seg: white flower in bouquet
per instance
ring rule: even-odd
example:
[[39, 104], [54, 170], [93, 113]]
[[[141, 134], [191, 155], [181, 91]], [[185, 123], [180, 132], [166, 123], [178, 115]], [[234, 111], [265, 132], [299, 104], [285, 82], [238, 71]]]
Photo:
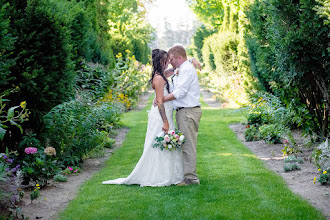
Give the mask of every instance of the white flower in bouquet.
[[183, 136], [185, 135], [181, 135], [179, 138], [179, 141], [182, 143], [185, 137]]
[[170, 143], [168, 146], [168, 149], [172, 149], [172, 145]]
[[168, 142], [166, 143], [170, 142], [170, 137], [167, 135], [165, 135], [164, 138], [165, 142]]

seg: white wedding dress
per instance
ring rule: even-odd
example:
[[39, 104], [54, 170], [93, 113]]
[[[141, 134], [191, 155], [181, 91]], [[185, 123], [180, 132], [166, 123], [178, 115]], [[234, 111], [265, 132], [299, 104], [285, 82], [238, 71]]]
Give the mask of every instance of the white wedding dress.
[[[155, 187], [164, 186], [168, 186], [182, 182], [184, 179], [183, 169], [182, 152], [181, 150], [175, 150], [170, 151], [165, 149], [163, 151], [158, 148], [153, 148], [153, 146], [156, 136], [160, 134], [162, 131], [163, 122], [157, 106], [156, 107], [152, 106], [148, 116], [148, 124], [144, 147], [143, 153], [140, 159], [131, 173], [127, 178], [121, 178], [101, 182], [104, 184], [123, 184], [128, 185], [137, 184], [141, 186], [151, 186]], [[175, 129], [175, 125], [173, 119], [173, 106], [172, 102], [166, 102], [164, 105], [169, 125], [169, 130]], [[168, 95], [168, 92], [165, 85], [164, 90], [164, 96]]]

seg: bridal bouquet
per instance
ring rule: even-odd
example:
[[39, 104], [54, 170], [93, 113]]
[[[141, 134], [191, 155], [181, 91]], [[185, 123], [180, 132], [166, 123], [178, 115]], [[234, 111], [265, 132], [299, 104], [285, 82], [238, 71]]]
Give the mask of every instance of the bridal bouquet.
[[166, 133], [163, 132], [155, 138], [155, 142], [153, 146], [155, 148], [159, 147], [162, 150], [166, 149], [170, 150], [175, 149], [181, 149], [181, 146], [185, 141], [186, 140], [182, 132], [177, 129], [173, 130], [170, 130]]

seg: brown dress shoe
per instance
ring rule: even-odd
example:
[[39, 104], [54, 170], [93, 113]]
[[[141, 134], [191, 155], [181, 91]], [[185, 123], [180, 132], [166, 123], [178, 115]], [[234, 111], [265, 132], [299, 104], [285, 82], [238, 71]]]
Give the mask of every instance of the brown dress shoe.
[[194, 181], [189, 179], [185, 179], [184, 181], [176, 185], [177, 186], [183, 186], [196, 185], [200, 185], [200, 182], [198, 181]]

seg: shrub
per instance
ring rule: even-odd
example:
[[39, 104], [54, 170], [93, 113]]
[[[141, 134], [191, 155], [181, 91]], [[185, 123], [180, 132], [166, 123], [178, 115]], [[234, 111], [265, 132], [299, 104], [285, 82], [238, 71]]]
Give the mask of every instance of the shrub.
[[22, 173], [20, 169], [20, 165], [13, 166], [14, 159], [12, 159], [12, 154], [7, 152], [6, 154], [0, 152], [0, 216], [5, 219], [24, 218], [18, 205], [24, 194], [21, 187], [22, 179]]
[[67, 182], [67, 179], [69, 179], [65, 176], [61, 174], [58, 174], [54, 176], [54, 181], [59, 182]]
[[318, 179], [321, 184], [330, 183], [330, 146], [328, 140], [327, 138], [327, 140], [318, 146], [313, 152], [312, 157], [315, 163], [319, 170], [320, 174]]
[[[283, 142], [284, 146], [283, 150], [281, 150], [283, 153], [283, 155], [292, 155], [292, 154], [296, 156], [299, 152], [302, 153], [302, 151], [298, 145], [294, 140], [292, 136], [291, 139], [290, 137], [291, 141], [287, 140], [284, 140]], [[295, 156], [289, 156], [289, 158], [290, 158]]]
[[251, 125], [252, 126], [248, 125], [247, 124], [247, 128], [244, 133], [245, 141], [257, 141], [261, 139], [261, 136], [259, 132], [259, 128], [257, 126]]
[[318, 180], [322, 185], [325, 185], [326, 183], [330, 183], [330, 173], [329, 175], [330, 169], [326, 170], [322, 171], [321, 169], [320, 174]]
[[118, 126], [119, 121], [123, 110], [117, 104], [108, 102], [101, 102], [98, 104], [93, 102], [89, 93], [80, 92], [74, 100], [59, 105], [54, 108], [45, 116], [45, 120], [47, 128], [47, 137], [52, 145], [55, 147], [59, 159], [65, 166], [76, 165], [82, 162], [82, 158], [88, 151], [97, 146], [105, 142], [98, 137], [103, 135], [102, 130], [109, 132], [112, 128], [112, 126]]
[[281, 143], [282, 136], [283, 132], [283, 127], [282, 127], [278, 125], [272, 124], [268, 124], [270, 125], [263, 125], [259, 128], [260, 134], [262, 138], [263, 139], [264, 139], [267, 144], [272, 144]]
[[286, 172], [294, 170], [301, 170], [301, 167], [296, 163], [286, 163], [284, 166], [284, 171]]
[[81, 168], [77, 166], [71, 166], [73, 167], [69, 166], [64, 170], [63, 170], [62, 174], [66, 174], [79, 173], [81, 172]]
[[[11, 65], [8, 71], [10, 71], [10, 77], [6, 78], [2, 90], [11, 89], [14, 85], [19, 87], [19, 91], [15, 94], [11, 94], [8, 98], [14, 103], [18, 103], [24, 100], [28, 103], [31, 114], [28, 122], [23, 123], [25, 128], [29, 128], [38, 133], [43, 130], [42, 116], [46, 113], [53, 107], [67, 99], [72, 95], [75, 71], [72, 59], [72, 48], [70, 42], [70, 31], [67, 27], [69, 16], [59, 16], [56, 11], [56, 7], [51, 1], [30, 1], [14, 0], [8, 1], [3, 1], [11, 4], [6, 8], [5, 15], [11, 19], [8, 29], [8, 31], [16, 40], [11, 51], [7, 51], [4, 55], [10, 60], [15, 60], [15, 65]], [[21, 140], [21, 135], [17, 130], [11, 129], [11, 137], [16, 140]], [[3, 142], [13, 147], [18, 147], [6, 137]]]
[[61, 171], [61, 166], [53, 155], [48, 155], [45, 153], [45, 149], [42, 147], [38, 149], [37, 148], [29, 147], [30, 148], [25, 148], [25, 156], [23, 160], [22, 161], [22, 169], [24, 176], [24, 180], [27, 184], [31, 181], [36, 182], [42, 185], [46, 185], [48, 181], [48, 180], [52, 179], [55, 175]]
[[249, 7], [247, 14], [250, 22], [249, 26], [249, 32], [246, 33], [247, 45], [253, 74], [263, 86], [265, 91], [272, 93], [278, 96], [285, 106], [290, 106], [293, 102], [292, 110], [298, 113], [300, 108], [306, 109], [308, 114], [302, 114], [300, 123], [305, 133], [310, 135], [314, 132], [322, 139], [327, 138], [329, 129], [329, 86], [329, 66], [330, 54], [328, 50], [330, 41], [329, 28], [326, 17], [320, 16], [314, 9], [320, 9], [319, 13], [324, 15], [324, 8], [319, 6], [318, 1], [310, 0], [303, 1], [273, 0], [267, 0], [263, 1], [254, 1]]
[[267, 115], [266, 114], [258, 113], [250, 113], [248, 116], [248, 125], [252, 125], [257, 126], [262, 125], [266, 123], [268, 123]]
[[301, 157], [297, 157], [292, 155], [289, 156], [284, 159], [285, 164], [286, 163], [290, 163], [297, 162], [301, 164], [303, 163], [303, 159]]

